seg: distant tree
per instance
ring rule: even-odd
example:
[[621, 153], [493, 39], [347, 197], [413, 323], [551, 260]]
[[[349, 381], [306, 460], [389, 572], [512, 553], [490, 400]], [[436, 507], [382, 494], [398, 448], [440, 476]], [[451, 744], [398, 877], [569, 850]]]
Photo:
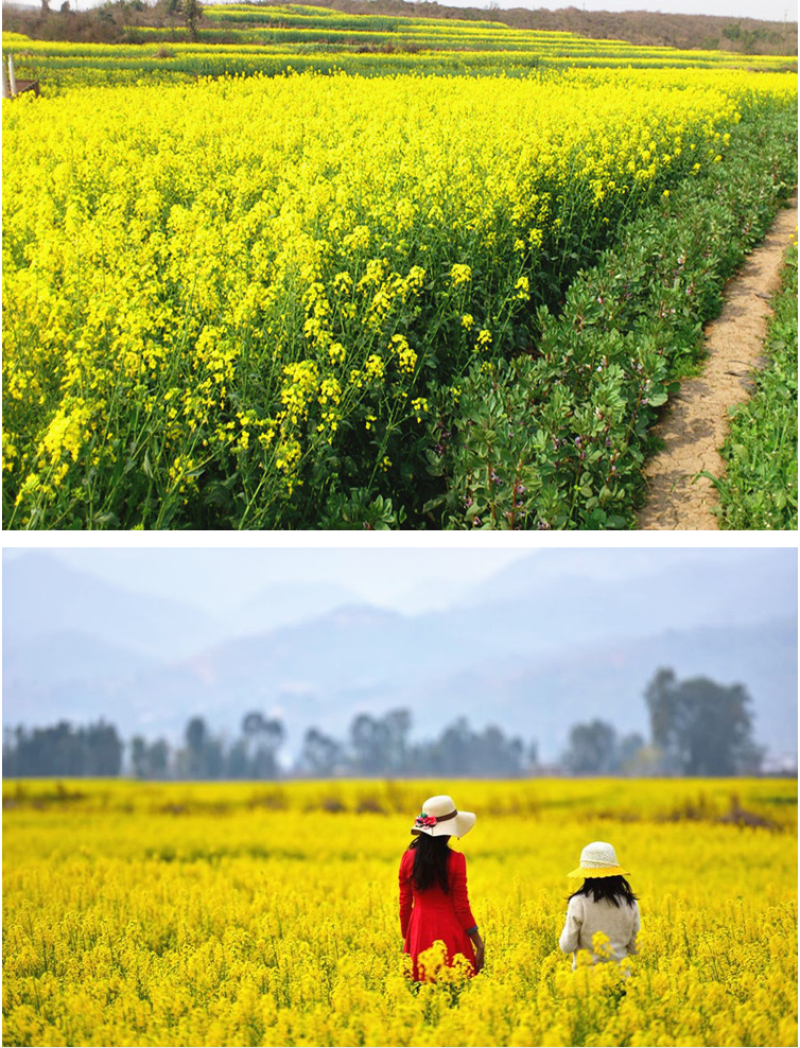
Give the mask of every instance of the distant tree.
[[206, 753], [206, 744], [208, 737], [208, 728], [202, 717], [192, 717], [188, 723], [185, 731], [186, 753], [185, 772], [188, 777], [194, 779], [203, 779], [207, 778]]
[[646, 748], [646, 740], [638, 733], [632, 733], [622, 737], [618, 744], [617, 761], [616, 770], [631, 774], [643, 766], [643, 755]]
[[623, 768], [625, 774], [635, 777], [650, 777], [664, 773], [662, 755], [657, 747], [645, 743], [636, 753], [634, 757], [626, 762]]
[[[478, 733], [471, 728], [466, 718], [462, 717], [445, 727], [437, 739], [421, 742], [411, 749], [410, 770], [416, 774], [457, 775], [473, 774], [483, 776], [511, 777], [520, 775], [529, 762], [530, 753], [526, 756], [524, 743], [518, 738], [507, 738], [499, 727], [491, 724]], [[535, 762], [535, 747], [533, 757]]]
[[302, 769], [317, 777], [328, 777], [332, 775], [343, 760], [343, 746], [336, 740], [313, 727], [306, 731], [300, 758], [300, 764]]
[[203, 751], [204, 778], [211, 780], [217, 780], [224, 777], [226, 770], [226, 755], [223, 740], [209, 736], [206, 740]]
[[366, 713], [356, 715], [350, 725], [350, 744], [352, 752], [352, 763], [356, 772], [367, 775], [384, 773], [386, 761], [386, 727], [381, 721]]
[[437, 767], [433, 766], [430, 770], [447, 774], [466, 774], [471, 765], [472, 757], [472, 733], [466, 718], [462, 717], [445, 728], [434, 748], [434, 752], [438, 755]]
[[181, 0], [159, 0], [157, 7], [157, 11], [169, 24], [173, 31], [173, 39], [175, 35], [174, 30], [181, 16]]
[[21, 726], [4, 736], [4, 775], [31, 776], [118, 776], [121, 767], [122, 745], [115, 728], [102, 720], [87, 727], [74, 728], [68, 721], [26, 732]]
[[563, 756], [563, 763], [570, 772], [581, 774], [607, 774], [617, 770], [618, 763], [617, 735], [613, 726], [596, 718], [591, 723], [580, 723], [573, 726], [569, 735], [569, 747]]
[[250, 766], [249, 770], [251, 778], [260, 779], [275, 779], [278, 773], [277, 751], [285, 740], [285, 729], [281, 721], [267, 718], [256, 710], [245, 715], [242, 724], [242, 730], [245, 738], [248, 742], [248, 747]]
[[249, 778], [249, 763], [246, 742], [242, 739], [238, 739], [230, 748], [226, 757], [226, 777], [230, 779], [239, 780]]
[[539, 749], [537, 744], [535, 741], [531, 741], [523, 757], [524, 766], [528, 769], [536, 769], [539, 765]]
[[472, 765], [477, 774], [501, 777], [513, 777], [520, 774], [524, 749], [523, 742], [519, 738], [508, 739], [497, 726], [489, 725], [481, 733], [474, 735]]
[[373, 716], [367, 713], [358, 714], [351, 723], [349, 734], [350, 763], [353, 771], [366, 775], [390, 775], [407, 773], [410, 766], [409, 735], [412, 719], [409, 709], [393, 709], [381, 716]]
[[246, 714], [242, 721], [241, 729], [245, 739], [255, 739], [260, 735], [265, 721], [264, 715], [258, 711], [253, 711]]
[[114, 726], [101, 721], [96, 724], [89, 726], [84, 732], [84, 742], [86, 753], [84, 774], [103, 777], [114, 777], [120, 774], [122, 761], [123, 745]]
[[162, 738], [150, 743], [142, 736], [136, 735], [130, 740], [130, 757], [133, 774], [136, 778], [148, 780], [155, 780], [167, 778], [169, 774], [170, 749], [168, 743]]
[[180, 0], [180, 11], [186, 24], [191, 40], [195, 42], [198, 38], [198, 24], [203, 16], [203, 8], [199, 0]]
[[20, 757], [21, 750], [25, 737], [25, 732], [21, 725], [14, 728], [3, 728], [3, 777], [13, 778], [22, 775]]
[[152, 777], [158, 779], [167, 777], [169, 771], [170, 753], [170, 749], [166, 740], [160, 738], [151, 744], [149, 748], [148, 759]]
[[764, 753], [753, 740], [750, 696], [742, 685], [722, 686], [703, 676], [679, 682], [672, 669], [660, 669], [646, 688], [645, 698], [650, 716], [652, 739], [663, 755], [664, 770], [683, 775], [702, 776], [733, 775], [758, 769]]
[[407, 770], [408, 760], [408, 738], [412, 723], [412, 715], [408, 709], [402, 708], [389, 711], [382, 719], [384, 727], [382, 735], [382, 741], [385, 748], [386, 769], [388, 774], [398, 774], [403, 773]]

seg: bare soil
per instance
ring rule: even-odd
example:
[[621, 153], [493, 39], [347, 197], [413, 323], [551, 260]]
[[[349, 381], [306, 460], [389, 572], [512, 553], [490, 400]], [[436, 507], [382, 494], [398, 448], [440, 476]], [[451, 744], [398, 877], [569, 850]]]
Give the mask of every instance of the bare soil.
[[767, 302], [778, 288], [783, 257], [798, 224], [797, 190], [788, 206], [780, 211], [762, 245], [753, 251], [738, 273], [728, 282], [723, 293], [724, 304], [720, 316], [704, 328], [707, 357], [701, 375], [681, 381], [681, 390], [672, 400], [652, 432], [662, 439], [666, 447], [647, 462], [644, 472], [648, 489], [647, 502], [638, 516], [639, 528], [651, 530], [716, 530], [720, 527], [713, 509], [719, 500], [713, 482], [697, 475], [705, 469], [718, 478], [724, 474], [725, 464], [720, 452], [729, 430], [729, 408], [746, 400], [752, 389], [751, 373], [764, 363], [762, 356], [770, 307]]

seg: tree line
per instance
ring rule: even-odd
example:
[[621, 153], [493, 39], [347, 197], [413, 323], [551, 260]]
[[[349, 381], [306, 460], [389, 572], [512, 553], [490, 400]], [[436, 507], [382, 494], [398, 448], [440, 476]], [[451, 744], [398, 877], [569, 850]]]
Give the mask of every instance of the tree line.
[[[163, 737], [150, 742], [138, 734], [127, 745], [127, 772], [137, 779], [236, 780], [273, 780], [288, 774], [314, 777], [443, 775], [520, 776], [536, 765], [536, 749], [516, 737], [507, 737], [496, 725], [475, 731], [464, 718], [458, 719], [433, 740], [416, 742], [410, 739], [412, 720], [410, 711], [398, 708], [378, 717], [363, 713], [353, 718], [346, 739], [337, 739], [313, 726], [307, 730], [292, 769], [285, 769], [278, 756], [287, 738], [284, 723], [252, 710], [242, 720], [239, 736], [232, 740], [212, 733], [203, 717], [193, 717], [187, 723], [181, 744], [173, 747]], [[67, 776], [116, 776], [123, 773], [123, 744], [115, 727], [102, 721], [84, 729], [63, 721], [51, 727], [29, 730], [19, 727], [5, 733], [3, 749], [3, 777], [62, 775]]]
[[120, 774], [124, 746], [115, 727], [102, 721], [94, 725], [74, 727], [65, 720], [51, 727], [38, 728], [28, 731], [21, 727], [8, 731], [4, 728], [3, 753], [3, 778], [56, 776], [75, 777], [112, 777]]
[[146, 38], [143, 34], [149, 29], [170, 30], [174, 39], [181, 39], [180, 30], [185, 29], [190, 39], [196, 41], [199, 36], [199, 25], [204, 16], [201, 0], [157, 0], [153, 3], [142, 0], [106, 0], [101, 4], [79, 11], [78, 0], [40, 0], [39, 8], [19, 5], [6, 7], [3, 12], [4, 29], [9, 32], [20, 32], [33, 39], [87, 43], [130, 44], [142, 43]]
[[726, 776], [759, 772], [765, 753], [754, 741], [750, 696], [742, 685], [722, 686], [702, 676], [679, 682], [673, 669], [660, 669], [647, 686], [644, 694], [650, 725], [650, 741], [635, 733], [619, 737], [612, 725], [599, 719], [575, 725], [570, 731], [568, 748], [561, 759], [566, 770], [578, 774], [659, 774], [685, 776]]
[[212, 733], [202, 716], [189, 719], [179, 746], [160, 738], [152, 742], [137, 734], [125, 747], [114, 726], [101, 721], [87, 727], [75, 727], [65, 720], [52, 727], [4, 730], [3, 777], [48, 776], [117, 776], [125, 772], [139, 779], [236, 780], [273, 780], [290, 774], [318, 778], [342, 776], [444, 776], [515, 777], [548, 771], [582, 775], [614, 774], [707, 776], [758, 773], [764, 754], [753, 738], [751, 699], [742, 685], [722, 686], [702, 676], [680, 682], [672, 669], [660, 669], [644, 691], [650, 726], [649, 740], [637, 732], [620, 736], [611, 724], [598, 718], [572, 726], [567, 746], [556, 766], [541, 768], [536, 744], [505, 733], [495, 724], [476, 731], [463, 716], [444, 728], [435, 739], [412, 740], [412, 715], [408, 709], [394, 709], [382, 715], [358, 714], [351, 722], [345, 738], [338, 739], [314, 727], [308, 728], [291, 769], [278, 758], [287, 737], [283, 722], [254, 710], [246, 714], [235, 739]]

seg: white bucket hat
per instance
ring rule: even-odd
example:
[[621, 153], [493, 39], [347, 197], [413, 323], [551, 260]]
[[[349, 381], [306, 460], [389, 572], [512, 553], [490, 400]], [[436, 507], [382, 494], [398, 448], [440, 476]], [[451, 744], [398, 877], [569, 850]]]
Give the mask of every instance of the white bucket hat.
[[615, 851], [611, 844], [599, 841], [590, 843], [582, 850], [580, 858], [580, 866], [569, 873], [567, 877], [598, 878], [613, 876], [628, 876], [627, 872], [619, 865]]
[[427, 799], [423, 805], [421, 814], [416, 818], [414, 827], [410, 830], [412, 834], [417, 835], [423, 833], [433, 836], [451, 836], [462, 837], [475, 825], [476, 815], [470, 812], [458, 811], [451, 797], [447, 795], [440, 795]]

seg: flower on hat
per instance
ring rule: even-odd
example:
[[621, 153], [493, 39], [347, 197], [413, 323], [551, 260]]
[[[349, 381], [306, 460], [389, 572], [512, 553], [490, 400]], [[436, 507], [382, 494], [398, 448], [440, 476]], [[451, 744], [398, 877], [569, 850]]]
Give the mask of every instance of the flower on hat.
[[473, 826], [476, 820], [476, 814], [458, 810], [452, 798], [448, 795], [437, 795], [426, 800], [423, 804], [420, 814], [415, 818], [411, 833], [415, 835], [424, 834], [432, 836], [448, 836], [463, 837]]

